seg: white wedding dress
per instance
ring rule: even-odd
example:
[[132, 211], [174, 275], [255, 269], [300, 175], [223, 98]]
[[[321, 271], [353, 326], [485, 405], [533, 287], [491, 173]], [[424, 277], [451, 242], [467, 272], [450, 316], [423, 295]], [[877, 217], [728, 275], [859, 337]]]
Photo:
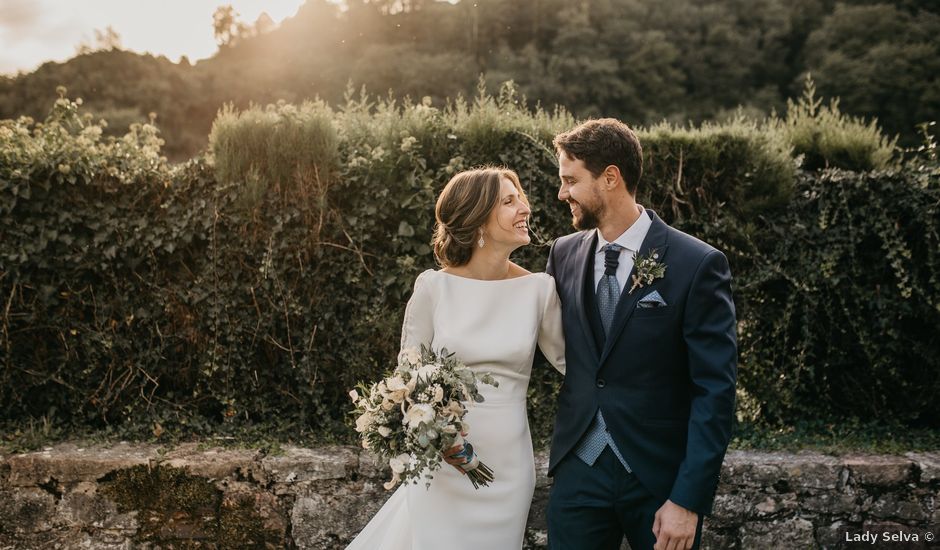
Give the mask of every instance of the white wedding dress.
[[470, 405], [466, 418], [470, 430], [467, 438], [482, 461], [493, 469], [495, 480], [488, 486], [475, 490], [469, 480], [446, 462], [434, 474], [429, 490], [423, 482], [400, 486], [346, 550], [509, 550], [522, 548], [527, 517], [535, 485], [535, 465], [526, 409], [526, 395], [536, 343], [556, 369], [564, 373], [564, 344], [559, 301], [552, 276], [542, 273], [495, 281], [471, 279], [430, 269], [417, 277], [413, 295], [407, 306], [402, 333], [402, 349], [430, 344], [435, 351], [445, 348], [474, 371], [492, 373], [500, 386], [479, 385], [485, 402]]

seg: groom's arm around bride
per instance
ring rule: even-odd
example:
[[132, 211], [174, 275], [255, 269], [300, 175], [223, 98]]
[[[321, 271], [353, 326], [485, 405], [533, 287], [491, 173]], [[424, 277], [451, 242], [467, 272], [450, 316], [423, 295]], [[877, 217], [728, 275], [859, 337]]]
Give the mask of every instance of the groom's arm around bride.
[[633, 550], [696, 548], [700, 542], [702, 517], [710, 512], [724, 455], [730, 439], [735, 394], [736, 360], [735, 312], [730, 289], [731, 276], [726, 256], [708, 244], [668, 226], [655, 213], [635, 203], [642, 167], [642, 149], [634, 133], [624, 124], [613, 119], [591, 120], [555, 139], [561, 183], [557, 197], [569, 205], [577, 233], [558, 239], [550, 251], [547, 271], [554, 277], [562, 304], [567, 370], [560, 393], [549, 468], [554, 481], [548, 508], [549, 544], [552, 549], [618, 549], [625, 535]]

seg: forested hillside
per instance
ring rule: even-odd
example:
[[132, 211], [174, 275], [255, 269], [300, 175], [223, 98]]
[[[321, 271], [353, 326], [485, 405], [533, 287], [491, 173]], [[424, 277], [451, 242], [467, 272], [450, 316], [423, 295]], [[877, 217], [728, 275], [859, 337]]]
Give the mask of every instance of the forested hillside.
[[114, 134], [123, 134], [129, 124], [156, 112], [169, 157], [183, 160], [202, 149], [218, 109], [227, 101], [243, 108], [250, 103], [293, 102], [319, 97], [338, 104], [347, 90], [364, 86], [372, 93], [431, 98], [438, 106], [459, 94], [471, 95], [482, 73], [493, 90], [503, 81], [512, 79], [532, 104], [563, 105], [577, 117], [603, 114], [620, 117], [637, 125], [666, 119], [677, 122], [723, 119], [740, 106], [754, 117], [784, 110], [786, 99], [798, 95], [806, 74], [810, 72], [822, 97], [839, 97], [844, 113], [877, 119], [888, 134], [900, 134], [902, 145], [916, 142], [916, 124], [940, 117], [940, 3], [928, 0], [901, 0], [896, 2], [811, 0], [480, 0], [451, 3], [426, 0], [348, 0], [346, 10], [324, 0], [308, 0], [293, 17], [274, 28], [256, 29], [244, 25], [215, 31], [222, 45], [214, 57], [193, 65], [113, 49], [82, 54], [64, 63], [47, 63], [32, 73], [0, 78], [0, 119], [25, 115], [44, 118], [60, 83], [87, 100], [86, 109], [109, 121]]

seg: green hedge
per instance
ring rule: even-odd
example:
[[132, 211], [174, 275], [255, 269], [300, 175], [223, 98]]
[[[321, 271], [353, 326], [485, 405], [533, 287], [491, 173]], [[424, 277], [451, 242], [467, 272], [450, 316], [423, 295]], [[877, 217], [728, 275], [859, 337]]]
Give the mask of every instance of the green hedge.
[[890, 420], [912, 425], [940, 426], [940, 413], [934, 403], [940, 386], [940, 173], [936, 169], [922, 185], [912, 172], [859, 173], [835, 171], [803, 179], [789, 207], [771, 218], [760, 236], [758, 268], [739, 274], [739, 294], [746, 298], [750, 314], [741, 319], [741, 383], [758, 402], [763, 417], [782, 421], [812, 415]]
[[[209, 157], [170, 167], [159, 154], [160, 139], [152, 125], [136, 126], [124, 139], [102, 138], [99, 125], [78, 115], [78, 104], [63, 97], [43, 125], [24, 119], [0, 122], [0, 311], [2, 315], [0, 423], [15, 424], [38, 418], [66, 427], [108, 427], [123, 434], [223, 432], [261, 424], [290, 437], [348, 436], [346, 391], [358, 381], [376, 377], [396, 355], [402, 314], [416, 274], [434, 265], [429, 246], [435, 196], [453, 172], [484, 163], [502, 163], [517, 170], [533, 204], [534, 244], [521, 250], [516, 259], [531, 270], [542, 270], [550, 239], [571, 231], [569, 212], [557, 199], [557, 168], [549, 144], [553, 135], [575, 124], [567, 112], [528, 111], [509, 85], [496, 97], [482, 95], [440, 111], [426, 103], [398, 105], [351, 94], [340, 108], [313, 103], [221, 112], [212, 131]], [[670, 222], [728, 251], [737, 280], [736, 297], [742, 321], [742, 381], [767, 414], [785, 417], [807, 402], [796, 389], [778, 404], [759, 373], [790, 368], [775, 320], [781, 314], [767, 266], [793, 274], [779, 258], [797, 232], [779, 230], [794, 205], [806, 208], [803, 186], [793, 195], [797, 168], [789, 141], [771, 125], [739, 120], [691, 129], [663, 125], [640, 131], [647, 159], [640, 200]], [[549, 368], [536, 367], [530, 391], [533, 432], [540, 438], [547, 437], [558, 379]], [[875, 338], [865, 358], [876, 372], [907, 373]], [[925, 327], [938, 326], [926, 309], [914, 307], [907, 317]], [[925, 200], [909, 198], [912, 219], [926, 219]], [[836, 176], [810, 177], [825, 193]], [[846, 415], [868, 415], [869, 409], [825, 408]], [[934, 269], [927, 262], [911, 248], [916, 269]], [[937, 286], [911, 286], [912, 299]], [[844, 261], [854, 266], [852, 247], [868, 243], [846, 245]], [[814, 323], [846, 321], [815, 316]], [[891, 192], [880, 200], [883, 205], [900, 195]], [[896, 342], [921, 341], [913, 334]]]

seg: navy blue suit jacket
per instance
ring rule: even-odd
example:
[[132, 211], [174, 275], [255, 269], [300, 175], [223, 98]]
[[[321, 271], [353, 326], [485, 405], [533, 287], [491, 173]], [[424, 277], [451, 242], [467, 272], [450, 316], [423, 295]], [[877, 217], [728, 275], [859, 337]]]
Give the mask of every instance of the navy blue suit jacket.
[[[641, 483], [654, 495], [703, 515], [710, 512], [724, 455], [730, 439], [735, 397], [736, 363], [736, 322], [730, 287], [731, 277], [726, 256], [711, 246], [669, 226], [648, 209], [653, 222], [639, 252], [644, 257], [654, 248], [665, 266], [665, 276], [629, 294], [630, 282], [620, 281], [624, 289], [607, 339], [597, 335], [600, 325], [593, 294], [593, 260], [597, 238], [594, 229], [562, 237], [552, 245], [546, 271], [554, 277], [561, 302], [566, 345], [566, 376], [561, 387], [551, 449], [549, 474], [576, 445], [600, 408], [615, 443]], [[636, 307], [641, 298], [657, 290], [667, 305], [654, 308]]]

